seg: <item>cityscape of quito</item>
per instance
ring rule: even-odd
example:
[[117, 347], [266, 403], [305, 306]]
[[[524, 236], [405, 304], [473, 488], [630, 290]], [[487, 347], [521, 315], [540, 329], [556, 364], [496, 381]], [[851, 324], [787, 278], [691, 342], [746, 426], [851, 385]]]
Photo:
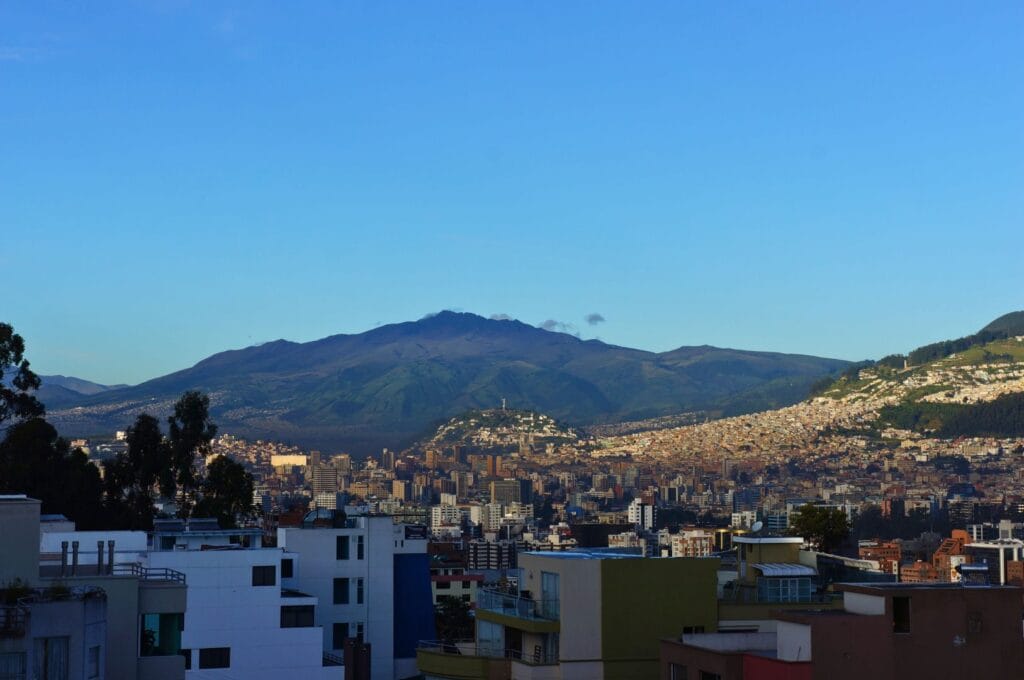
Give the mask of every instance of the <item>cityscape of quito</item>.
[[450, 680], [991, 678], [1024, 677], [1024, 312], [1009, 313], [966, 335], [860, 364], [807, 356], [687, 347], [661, 354], [619, 347], [508, 319], [445, 311], [416, 321], [305, 343], [270, 343], [213, 356], [186, 370], [133, 386], [105, 386], [74, 378], [34, 374], [30, 348], [11, 324], [0, 324], [0, 678]]

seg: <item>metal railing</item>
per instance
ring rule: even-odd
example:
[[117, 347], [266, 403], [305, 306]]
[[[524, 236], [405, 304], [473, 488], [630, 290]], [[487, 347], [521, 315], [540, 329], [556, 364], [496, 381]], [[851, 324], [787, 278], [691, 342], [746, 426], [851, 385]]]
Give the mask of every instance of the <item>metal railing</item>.
[[114, 564], [113, 575], [119, 575], [134, 576], [144, 580], [163, 581], [170, 581], [178, 583], [185, 584], [186, 580], [185, 574], [176, 570], [167, 568], [153, 568], [145, 567], [138, 563]]
[[344, 657], [328, 652], [323, 652], [322, 659], [323, 657], [323, 666], [344, 666]]
[[549, 654], [541, 646], [536, 646], [532, 652], [515, 649], [503, 649], [499, 646], [477, 643], [473, 640], [457, 641], [419, 641], [417, 645], [418, 650], [432, 653], [496, 659], [509, 659], [532, 665], [553, 665], [558, 663], [557, 653]]
[[491, 589], [484, 589], [479, 592], [477, 608], [501, 614], [521, 618], [547, 620], [555, 621], [559, 620], [559, 599], [536, 600], [516, 594], [509, 593]]
[[29, 613], [27, 607], [20, 605], [0, 605], [0, 639], [5, 638], [19, 638], [24, 637], [27, 627]]

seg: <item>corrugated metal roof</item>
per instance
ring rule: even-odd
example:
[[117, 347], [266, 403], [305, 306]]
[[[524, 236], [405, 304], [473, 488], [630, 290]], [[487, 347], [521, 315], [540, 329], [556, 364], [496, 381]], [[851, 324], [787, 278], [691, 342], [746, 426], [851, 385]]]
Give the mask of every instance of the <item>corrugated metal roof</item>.
[[772, 577], [816, 576], [818, 572], [812, 567], [800, 564], [778, 563], [756, 563], [751, 566], [761, 571], [762, 575]]

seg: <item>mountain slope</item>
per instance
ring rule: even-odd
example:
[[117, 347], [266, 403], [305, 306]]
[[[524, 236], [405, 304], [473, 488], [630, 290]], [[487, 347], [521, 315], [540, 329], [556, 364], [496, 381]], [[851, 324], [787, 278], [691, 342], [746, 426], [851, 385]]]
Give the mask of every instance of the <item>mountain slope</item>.
[[470, 409], [494, 408], [504, 397], [511, 407], [541, 411], [567, 423], [580, 424], [634, 420], [701, 409], [725, 412], [785, 405], [803, 396], [813, 380], [845, 368], [847, 361], [706, 347], [684, 348], [658, 354], [547, 331], [512, 320], [490, 320], [471, 314], [445, 312], [419, 321], [388, 325], [357, 335], [337, 335], [304, 344], [284, 340], [216, 354], [186, 369], [144, 383], [82, 398], [71, 408], [51, 409], [51, 418], [65, 434], [90, 434], [124, 428], [142, 410], [164, 415], [183, 390], [199, 389], [210, 393], [213, 415], [224, 431], [360, 453], [382, 446], [400, 446], [439, 422]]

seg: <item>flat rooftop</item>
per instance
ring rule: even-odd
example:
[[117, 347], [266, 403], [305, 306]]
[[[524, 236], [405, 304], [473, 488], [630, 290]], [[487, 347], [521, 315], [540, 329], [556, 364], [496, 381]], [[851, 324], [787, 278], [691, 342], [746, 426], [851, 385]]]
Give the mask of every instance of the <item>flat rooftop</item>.
[[576, 548], [571, 550], [557, 551], [533, 551], [521, 553], [525, 555], [539, 556], [547, 558], [569, 560], [593, 560], [616, 559], [643, 559], [644, 555], [637, 552], [624, 552], [619, 549], [597, 548]]

